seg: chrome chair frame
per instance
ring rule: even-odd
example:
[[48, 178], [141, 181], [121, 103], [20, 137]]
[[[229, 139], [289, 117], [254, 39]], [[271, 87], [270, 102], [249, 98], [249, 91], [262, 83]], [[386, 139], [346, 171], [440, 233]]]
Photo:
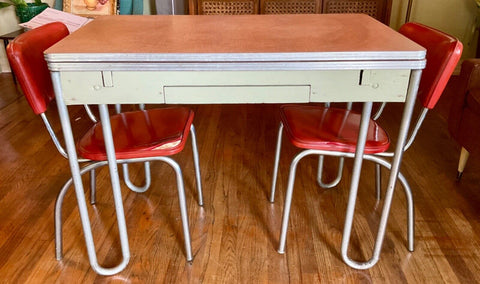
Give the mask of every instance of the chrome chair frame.
[[[294, 157], [291, 162], [289, 174], [279, 242], [278, 252], [282, 254], [285, 252], [286, 239], [297, 165], [303, 157], [311, 155], [319, 155], [319, 163], [317, 175], [317, 182], [321, 187], [328, 188], [337, 185], [341, 179], [341, 173], [343, 169], [343, 159], [347, 158], [364, 159], [375, 163], [376, 181], [376, 198], [380, 200], [381, 178], [381, 166], [391, 170], [393, 162], [388, 161], [384, 158], [394, 158], [395, 152], [385, 152], [374, 154], [365, 154], [361, 157], [357, 157], [357, 153], [349, 153], [307, 149], [303, 150]], [[353, 216], [358, 188], [358, 186], [351, 186], [349, 197], [341, 250], [343, 260], [350, 266], [357, 269], [368, 269], [378, 262], [391, 203], [394, 191], [391, 189], [387, 189], [387, 194], [379, 226], [372, 256], [368, 261], [362, 262], [355, 261], [349, 258], [348, 254], [348, 250], [353, 222]], [[400, 182], [404, 190], [407, 203], [407, 249], [412, 252], [414, 251], [414, 204], [412, 192], [407, 180], [399, 170], [396, 177]], [[323, 159], [325, 155], [340, 157], [337, 176], [335, 180], [329, 184], [322, 183]], [[275, 191], [278, 174], [278, 168], [280, 157], [283, 130], [284, 124], [280, 123], [278, 132], [274, 166], [270, 196], [270, 202], [274, 202]], [[398, 138], [405, 141], [401, 155], [412, 145], [427, 114], [429, 108], [423, 107], [418, 116], [415, 125], [407, 136]], [[371, 101], [364, 104], [362, 115], [362, 120], [359, 133], [365, 133], [361, 130], [369, 125], [366, 117], [370, 117], [372, 105]], [[360, 177], [361, 164], [355, 169], [352, 175], [352, 180], [355, 179], [357, 184]], [[404, 112], [408, 109], [412, 111], [415, 104], [415, 99], [411, 99], [405, 107]], [[375, 120], [381, 115], [386, 103], [383, 103], [372, 119]], [[400, 129], [409, 129], [409, 121], [404, 124], [400, 125]], [[359, 137], [359, 141], [363, 141], [364, 138]], [[416, 87], [420, 84], [416, 81]], [[363, 149], [359, 152], [363, 154]], [[417, 76], [416, 80], [420, 80]], [[393, 183], [389, 182], [389, 186]], [[399, 151], [398, 146], [396, 150]]]
[[[359, 145], [354, 153], [339, 152], [307, 149], [302, 151], [293, 158], [290, 168], [281, 228], [278, 252], [282, 254], [285, 252], [285, 247], [289, 216], [292, 198], [297, 164], [304, 157], [313, 154], [335, 156], [343, 158], [355, 158], [354, 166], [348, 202], [341, 248], [342, 258], [349, 266], [358, 269], [367, 269], [374, 266], [378, 262], [386, 228], [386, 226], [393, 196], [395, 181], [398, 180], [402, 183], [404, 189], [407, 202], [407, 239], [408, 243], [407, 248], [410, 252], [414, 250], [414, 209], [413, 198], [409, 184], [403, 175], [399, 170], [399, 163], [404, 152], [412, 143], [426, 115], [426, 110], [423, 110], [418, 119], [416, 125], [410, 135], [407, 134], [410, 125], [411, 117], [402, 120], [399, 131], [398, 144], [395, 148], [395, 153], [369, 154], [364, 154], [364, 145]], [[358, 183], [360, 176], [363, 159], [372, 161], [390, 170], [395, 163], [397, 170], [390, 175], [389, 185], [383, 207], [372, 256], [369, 260], [362, 262], [352, 260], [348, 255], [348, 250], [353, 222], [353, 218], [358, 189]], [[418, 70], [411, 73], [411, 84], [408, 91], [408, 97], [404, 107], [404, 118], [407, 113], [412, 114], [417, 94], [412, 92], [418, 88], [422, 71]], [[276, 182], [278, 174], [278, 167], [282, 140], [283, 124], [280, 123], [278, 135], [270, 197], [270, 202], [274, 201]], [[366, 141], [366, 135], [371, 113], [373, 102], [363, 102], [362, 118], [360, 124], [358, 141]], [[392, 162], [385, 160], [381, 156], [395, 158]], [[398, 146], [404, 145], [402, 148]]]
[[[147, 158], [141, 158], [117, 160], [117, 164], [122, 164], [123, 170], [124, 182], [130, 190], [141, 193], [147, 191], [151, 183], [150, 166], [150, 161], [162, 161], [170, 165], [175, 171], [177, 178], [177, 186], [183, 227], [186, 255], [189, 262], [193, 260], [188, 224], [188, 217], [186, 209], [185, 195], [182, 172], [177, 162], [168, 157], [151, 157]], [[54, 215], [55, 221], [55, 253], [57, 261], [63, 259], [62, 214], [62, 207], [65, 196], [73, 183], [72, 176], [63, 186], [57, 196]], [[90, 203], [95, 205], [96, 199], [95, 169], [107, 165], [108, 161], [93, 161], [88, 159], [78, 158], [78, 162], [87, 164], [80, 169], [80, 175], [90, 172]], [[192, 123], [190, 130], [196, 183], [198, 194], [198, 204], [203, 207], [203, 195], [202, 190], [198, 151], [195, 128]], [[142, 162], [145, 164], [145, 176], [146, 182], [143, 187], [136, 186], [130, 181], [128, 169], [128, 164]], [[56, 135], [45, 113], [41, 113], [40, 115], [57, 149], [61, 155], [68, 159], [67, 153]], [[98, 121], [89, 107], [85, 105], [87, 113], [93, 122]], [[95, 250], [93, 241], [87, 241], [87, 250]], [[117, 114], [119, 111], [118, 105], [116, 106]], [[145, 109], [142, 105], [140, 108]]]
[[[339, 164], [343, 167], [343, 162], [344, 158], [355, 158], [355, 153], [338, 152], [319, 150], [303, 150], [294, 157], [291, 162], [285, 201], [284, 213], [280, 237], [280, 242], [278, 252], [283, 254], [285, 251], [285, 247], [288, 224], [289, 214], [293, 191], [296, 171], [297, 166], [301, 159], [310, 155], [319, 155], [321, 161], [325, 155], [334, 156], [341, 158]], [[413, 197], [409, 183], [400, 171], [398, 177], [398, 178], [404, 189], [407, 202], [407, 229], [408, 251], [414, 251], [414, 206]], [[272, 186], [270, 194], [270, 202], [274, 203], [276, 183], [278, 175], [278, 171], [281, 149], [281, 145], [283, 134], [283, 125], [281, 122], [278, 131], [274, 168], [272, 182]], [[394, 153], [392, 152], [386, 152], [378, 154], [364, 154], [363, 159], [377, 163], [375, 168], [384, 166], [383, 167], [390, 169], [392, 164], [380, 156], [392, 157]], [[404, 152], [411, 144], [412, 139], [418, 131], [418, 123], [422, 123], [425, 116], [422, 111], [421, 120], [417, 120], [416, 130], [410, 138], [404, 149]]]

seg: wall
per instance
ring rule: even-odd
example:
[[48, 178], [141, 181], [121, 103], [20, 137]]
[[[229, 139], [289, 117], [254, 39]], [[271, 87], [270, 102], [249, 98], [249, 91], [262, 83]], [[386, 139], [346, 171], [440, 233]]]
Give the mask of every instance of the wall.
[[[412, 7], [410, 21], [419, 22], [426, 25], [431, 26], [445, 32], [457, 37], [463, 43], [464, 47], [462, 58], [476, 57], [476, 52], [478, 36], [478, 19], [479, 11], [474, 0], [414, 0]], [[400, 6], [402, 10], [399, 14], [406, 15], [407, 0], [401, 0], [404, 2]], [[394, 26], [398, 28], [401, 24], [401, 19], [397, 19]]]
[[[0, 34], [5, 34], [19, 29], [18, 24], [18, 20], [15, 14], [14, 8], [12, 7], [0, 9]], [[0, 51], [0, 71], [5, 72], [11, 72], [7, 62], [4, 48], [3, 47], [3, 43], [2, 41]]]
[[405, 18], [406, 8], [408, 0], [392, 0], [392, 6], [390, 20], [390, 25], [393, 29], [398, 30], [399, 27], [405, 22]]

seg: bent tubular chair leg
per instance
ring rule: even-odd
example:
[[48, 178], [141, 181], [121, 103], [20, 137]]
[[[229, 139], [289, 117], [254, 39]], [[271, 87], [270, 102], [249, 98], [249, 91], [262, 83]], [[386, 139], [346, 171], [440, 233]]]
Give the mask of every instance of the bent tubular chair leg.
[[376, 199], [379, 200], [381, 199], [381, 169], [380, 165], [376, 164], [375, 167], [375, 183]]
[[[353, 211], [351, 207], [355, 205], [362, 164], [367, 132], [372, 106], [372, 102], [364, 102], [363, 107], [360, 125], [358, 132], [357, 146], [354, 158], [354, 165], [352, 175], [350, 191], [346, 217], [346, 223], [345, 227], [351, 228], [351, 222], [353, 219]], [[292, 196], [295, 177], [296, 167], [300, 159], [310, 154], [317, 153], [322, 154], [322, 152], [317, 150], [305, 150], [296, 155], [291, 164], [289, 178], [285, 200], [284, 211], [282, 222], [282, 227], [280, 237], [280, 242], [278, 252], [283, 254], [285, 251], [285, 245], [289, 214]], [[342, 156], [347, 155], [342, 153], [338, 156]], [[350, 233], [348, 230], [348, 236]]]
[[150, 162], [146, 162], [145, 161], [144, 166], [145, 184], [142, 186], [137, 186], [133, 184], [130, 179], [129, 174], [128, 164], [122, 164], [123, 174], [124, 181], [128, 188], [133, 191], [138, 193], [142, 193], [147, 191], [149, 188], [151, 184]]
[[288, 224], [289, 217], [293, 191], [295, 179], [296, 170], [298, 162], [304, 157], [311, 154], [315, 153], [315, 150], [304, 150], [295, 156], [290, 166], [290, 169], [286, 194], [283, 212], [282, 222], [280, 235], [278, 252], [281, 254], [285, 253], [285, 247]]
[[[173, 159], [166, 157], [155, 157], [148, 160], [157, 160], [162, 161], [170, 165], [174, 170], [176, 174], [179, 201], [185, 241], [185, 245], [187, 261], [192, 261], [193, 259], [191, 249], [190, 235], [188, 225], [188, 219], [182, 172], [179, 165]], [[56, 256], [57, 260], [61, 260], [63, 257], [62, 224], [62, 206], [65, 195], [71, 187], [73, 179], [71, 177], [64, 185], [58, 195], [55, 205], [55, 238]], [[97, 168], [108, 164], [108, 161], [101, 161], [88, 165], [80, 170], [80, 175]], [[132, 163], [145, 160], [145, 158], [140, 159], [134, 159], [127, 161]]]
[[199, 160], [198, 147], [197, 149], [196, 133], [194, 125], [192, 124], [190, 128], [191, 141], [192, 145], [193, 159], [194, 163], [195, 175], [196, 182], [198, 194], [198, 204], [203, 207], [203, 195], [201, 179]]
[[189, 262], [193, 261], [193, 257], [191, 248], [191, 244], [189, 228], [188, 217], [186, 202], [184, 187], [182, 172], [180, 167], [177, 162], [172, 159], [168, 157], [156, 157], [155, 160], [160, 160], [165, 162], [171, 166], [174, 170], [176, 174], [178, 195], [179, 199], [179, 203], [182, 223], [183, 232], [184, 236], [184, 241], [187, 261]]
[[284, 127], [282, 123], [280, 123], [277, 138], [276, 152], [275, 155], [274, 168], [272, 178], [272, 185], [270, 195], [270, 202], [273, 203], [274, 201], [275, 196], [276, 184], [278, 173], [278, 169], [280, 157], [281, 147], [282, 141], [283, 127]]
[[414, 243], [415, 239], [414, 234], [414, 206], [413, 197], [410, 186], [409, 185], [406, 179], [401, 172], [399, 172], [398, 177], [404, 189], [405, 195], [407, 202], [407, 217], [408, 215], [407, 222], [407, 233], [408, 247], [407, 247], [410, 252], [414, 252]]
[[[407, 203], [407, 243], [408, 241], [407, 249], [412, 252], [414, 251], [414, 203], [413, 196], [410, 185], [406, 179], [400, 171], [398, 174], [398, 179], [404, 189], [405, 196]], [[389, 162], [377, 156], [365, 155], [363, 159], [375, 162], [376, 164], [375, 166], [380, 168], [382, 166], [390, 170], [392, 166]]]
[[[304, 157], [308, 155], [323, 154], [322, 150], [304, 150], [294, 158], [290, 167], [290, 171], [286, 196], [285, 201], [281, 233], [280, 236], [280, 240], [278, 252], [283, 254], [285, 251], [286, 236], [288, 227], [288, 222], [291, 204], [294, 185], [297, 163]], [[410, 251], [414, 251], [414, 203], [411, 188], [402, 173], [399, 173], [398, 178], [403, 187], [407, 203], [407, 249]], [[364, 159], [377, 163], [379, 166], [383, 166], [389, 170], [391, 169], [391, 164], [385, 160], [379, 157], [365, 154]], [[344, 154], [346, 153], [335, 153], [329, 152], [335, 156], [340, 156], [345, 154], [345, 157], [352, 158], [354, 157], [352, 153]]]
[[184, 185], [182, 172], [180, 167], [176, 161], [169, 157], [159, 156], [160, 157], [141, 158], [125, 160], [119, 160], [118, 163], [135, 163], [149, 161], [162, 161], [170, 165], [175, 172], [176, 176], [179, 202], [182, 224], [182, 228], [184, 236], [184, 241], [187, 261], [189, 262], [193, 261], [193, 257], [191, 247], [191, 241], [190, 237], [188, 217]]
[[92, 205], [96, 203], [96, 176], [95, 169], [91, 169], [93, 170], [90, 170], [90, 204], [92, 204]]
[[334, 180], [329, 183], [324, 183], [322, 179], [323, 172], [324, 156], [325, 155], [319, 155], [318, 169], [317, 176], [317, 182], [321, 188], [331, 188], [336, 186], [341, 181], [343, 172], [344, 162], [344, 158], [342, 157], [339, 158], [339, 162], [337, 172], [337, 176]]
[[[60, 261], [63, 257], [63, 253], [62, 220], [62, 207], [64, 198], [66, 194], [71, 187], [73, 180], [71, 177], [64, 185], [57, 196], [55, 204], [55, 210], [54, 214], [55, 222], [55, 245], [56, 259]], [[80, 170], [80, 175], [82, 175], [88, 171], [91, 173], [97, 168], [105, 165], [108, 163], [105, 161], [100, 161], [102, 162], [97, 162], [89, 165], [85, 167]]]

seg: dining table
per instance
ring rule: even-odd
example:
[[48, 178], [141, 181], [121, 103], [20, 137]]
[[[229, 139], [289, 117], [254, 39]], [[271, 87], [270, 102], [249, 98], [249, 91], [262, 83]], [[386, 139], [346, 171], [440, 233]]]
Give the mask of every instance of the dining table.
[[[426, 63], [426, 50], [388, 26], [365, 14], [278, 14], [272, 15], [115, 15], [98, 17], [46, 50], [45, 55], [53, 83], [72, 176], [90, 263], [97, 273], [107, 275], [118, 273], [128, 265], [130, 254], [116, 157], [109, 119], [108, 104], [240, 104], [350, 102], [363, 102], [362, 116], [353, 166], [342, 244], [342, 257], [346, 264], [357, 269], [366, 269], [375, 265], [379, 258], [388, 220], [390, 208], [401, 163], [403, 151], [410, 124], [422, 71]], [[103, 129], [123, 259], [115, 267], [103, 267], [98, 262], [83, 187], [72, 128], [69, 116], [69, 105], [98, 105]], [[365, 261], [354, 260], [347, 256], [361, 170], [368, 122], [375, 102], [395, 102], [404, 104], [402, 118], [400, 122], [378, 229], [371, 258]]]

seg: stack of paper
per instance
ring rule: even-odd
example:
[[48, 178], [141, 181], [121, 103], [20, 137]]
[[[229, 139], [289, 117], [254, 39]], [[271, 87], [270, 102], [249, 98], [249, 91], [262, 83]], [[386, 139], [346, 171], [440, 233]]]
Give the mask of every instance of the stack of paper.
[[60, 22], [64, 23], [67, 27], [70, 33], [74, 32], [76, 30], [89, 22], [93, 19], [80, 16], [50, 8], [48, 8], [33, 18], [29, 21], [19, 25], [27, 29], [33, 29], [48, 23], [55, 22]]

